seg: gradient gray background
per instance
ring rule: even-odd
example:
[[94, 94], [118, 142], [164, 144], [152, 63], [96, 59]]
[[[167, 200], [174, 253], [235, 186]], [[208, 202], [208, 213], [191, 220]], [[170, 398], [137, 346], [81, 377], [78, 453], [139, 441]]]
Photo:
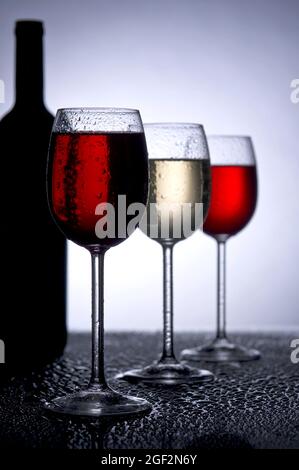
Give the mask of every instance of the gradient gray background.
[[[60, 106], [115, 106], [139, 108], [144, 121], [191, 121], [203, 123], [207, 133], [249, 134], [253, 138], [257, 155], [260, 187], [258, 208], [249, 226], [228, 242], [228, 325], [230, 329], [291, 329], [299, 326], [298, 250], [299, 116], [299, 106], [290, 102], [290, 81], [299, 77], [299, 4], [298, 0], [125, 0], [63, 0], [42, 1], [0, 0], [0, 77], [6, 83], [6, 104], [0, 104], [1, 116], [11, 107], [14, 94], [14, 23], [16, 19], [35, 18], [45, 21], [45, 100], [52, 113]], [[162, 283], [161, 248], [137, 231], [129, 240], [108, 252], [106, 260], [106, 327], [116, 329], [157, 329], [161, 327]], [[213, 329], [215, 322], [216, 247], [214, 240], [198, 233], [176, 246], [174, 259], [175, 305], [175, 327], [179, 330]], [[81, 248], [69, 243], [69, 325], [71, 329], [90, 329], [90, 284], [89, 254]]]

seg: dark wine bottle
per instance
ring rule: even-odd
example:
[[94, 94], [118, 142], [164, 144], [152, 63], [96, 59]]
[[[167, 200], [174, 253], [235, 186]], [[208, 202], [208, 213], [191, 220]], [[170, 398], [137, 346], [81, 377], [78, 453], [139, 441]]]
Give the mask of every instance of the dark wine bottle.
[[5, 344], [5, 364], [0, 364], [0, 375], [10, 370], [32, 370], [53, 360], [62, 354], [66, 341], [66, 240], [52, 219], [48, 207], [46, 189], [46, 162], [53, 117], [46, 109], [43, 100], [43, 24], [38, 21], [17, 21], [16, 26], [16, 98], [14, 107], [0, 122], [0, 202], [1, 206], [0, 223], [0, 338]]

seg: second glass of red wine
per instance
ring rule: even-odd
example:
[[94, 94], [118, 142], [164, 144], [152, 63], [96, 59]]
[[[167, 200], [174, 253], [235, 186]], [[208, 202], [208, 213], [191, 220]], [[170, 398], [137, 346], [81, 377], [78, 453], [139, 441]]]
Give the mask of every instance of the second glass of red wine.
[[[100, 214], [98, 208], [114, 209], [115, 213], [119, 212], [119, 196], [125, 197], [126, 213], [129, 206], [136, 203], [145, 207], [148, 191], [148, 163], [146, 146], [142, 122], [138, 110], [102, 108], [90, 108], [58, 110], [53, 127], [49, 152], [47, 181], [49, 203], [52, 215], [58, 226], [68, 239], [90, 251], [92, 264], [92, 368], [91, 378], [87, 389], [62, 397], [57, 398], [45, 405], [48, 410], [61, 413], [94, 417], [135, 413], [150, 410], [150, 404], [144, 399], [126, 396], [116, 392], [107, 385], [104, 368], [104, 257], [107, 250], [125, 240], [127, 232], [119, 238], [116, 216], [115, 232], [105, 235], [105, 229], [100, 234], [96, 229], [98, 222], [103, 222], [104, 211]], [[108, 218], [103, 226], [108, 226]]]
[[[176, 123], [154, 123], [145, 125], [145, 131], [149, 155], [150, 181], [150, 191], [145, 226], [141, 225], [142, 230], [150, 237], [161, 245], [163, 256], [163, 350], [159, 360], [143, 368], [128, 371], [118, 377], [133, 382], [142, 382], [148, 384], [161, 384], [172, 385], [188, 383], [196, 383], [214, 379], [210, 371], [198, 369], [178, 361], [174, 353], [173, 330], [173, 246], [184, 239], [192, 233], [184, 231], [189, 218], [190, 226], [194, 230], [202, 226], [202, 221], [206, 214], [208, 209], [210, 194], [210, 166], [209, 155], [205, 133], [203, 128], [200, 124]], [[183, 218], [182, 214], [187, 205], [190, 209], [189, 217]], [[201, 217], [196, 218], [196, 209], [200, 206], [202, 210]], [[156, 217], [151, 217], [151, 211], [154, 207]]]
[[205, 232], [216, 240], [218, 253], [217, 276], [217, 327], [216, 336], [211, 343], [183, 351], [181, 357], [188, 360], [195, 361], [220, 362], [237, 362], [254, 360], [260, 358], [260, 353], [256, 350], [237, 345], [228, 339], [226, 331], [226, 306], [225, 291], [226, 287], [225, 270], [225, 257], [226, 241], [245, 227], [250, 220], [255, 210], [257, 198], [257, 179], [255, 154], [251, 138], [242, 136], [210, 136], [208, 140], [211, 162], [212, 185], [210, 207], [203, 228]]

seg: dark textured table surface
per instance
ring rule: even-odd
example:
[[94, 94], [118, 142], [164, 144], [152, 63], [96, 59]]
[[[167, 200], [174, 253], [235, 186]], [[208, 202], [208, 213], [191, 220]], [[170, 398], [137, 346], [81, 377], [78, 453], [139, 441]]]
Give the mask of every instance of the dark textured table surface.
[[[42, 401], [69, 392], [87, 384], [89, 376], [89, 336], [84, 334], [71, 335], [64, 357], [41, 372], [26, 377], [14, 379], [0, 386], [0, 447], [92, 448], [117, 449], [142, 449], [243, 448], [299, 448], [299, 364], [293, 364], [290, 360], [290, 341], [297, 335], [238, 335], [233, 338], [243, 344], [260, 350], [264, 356], [260, 361], [240, 365], [234, 364], [224, 366], [204, 365], [216, 374], [215, 382], [199, 385], [174, 387], [129, 385], [112, 379], [118, 371], [145, 365], [158, 356], [160, 344], [160, 334], [113, 333], [107, 334], [106, 345], [107, 374], [115, 389], [148, 399], [153, 405], [153, 410], [147, 416], [94, 421], [48, 415], [43, 412]], [[204, 335], [186, 334], [176, 334], [176, 350], [196, 345], [208, 338]]]

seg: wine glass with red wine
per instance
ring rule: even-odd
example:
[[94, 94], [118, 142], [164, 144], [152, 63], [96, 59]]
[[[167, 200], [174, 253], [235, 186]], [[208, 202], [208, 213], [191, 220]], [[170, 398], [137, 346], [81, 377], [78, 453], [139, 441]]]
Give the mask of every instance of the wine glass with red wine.
[[[104, 308], [104, 257], [107, 250], [125, 240], [129, 231], [118, 231], [118, 215], [120, 208], [124, 213], [120, 215], [125, 217], [131, 204], [137, 204], [142, 207], [146, 206], [148, 189], [148, 158], [141, 116], [137, 110], [104, 108], [59, 109], [53, 125], [48, 160], [47, 184], [49, 205], [54, 220], [68, 239], [90, 251], [92, 264], [92, 355], [91, 378], [87, 389], [62, 397], [56, 398], [45, 405], [48, 410], [66, 414], [88, 416], [101, 416], [136, 413], [148, 410], [151, 406], [146, 400], [122, 395], [110, 388], [106, 381], [104, 369], [104, 328], [103, 324]], [[130, 222], [129, 215], [126, 222]]]
[[255, 210], [257, 199], [257, 179], [255, 155], [251, 138], [242, 136], [210, 136], [208, 140], [211, 162], [212, 185], [210, 207], [203, 228], [204, 232], [216, 239], [218, 252], [217, 299], [217, 327], [216, 336], [210, 344], [182, 351], [182, 358], [193, 361], [221, 362], [248, 361], [257, 359], [261, 356], [258, 351], [235, 344], [228, 339], [226, 331], [226, 315], [225, 292], [226, 285], [225, 276], [225, 255], [226, 241], [245, 227], [252, 217]]

